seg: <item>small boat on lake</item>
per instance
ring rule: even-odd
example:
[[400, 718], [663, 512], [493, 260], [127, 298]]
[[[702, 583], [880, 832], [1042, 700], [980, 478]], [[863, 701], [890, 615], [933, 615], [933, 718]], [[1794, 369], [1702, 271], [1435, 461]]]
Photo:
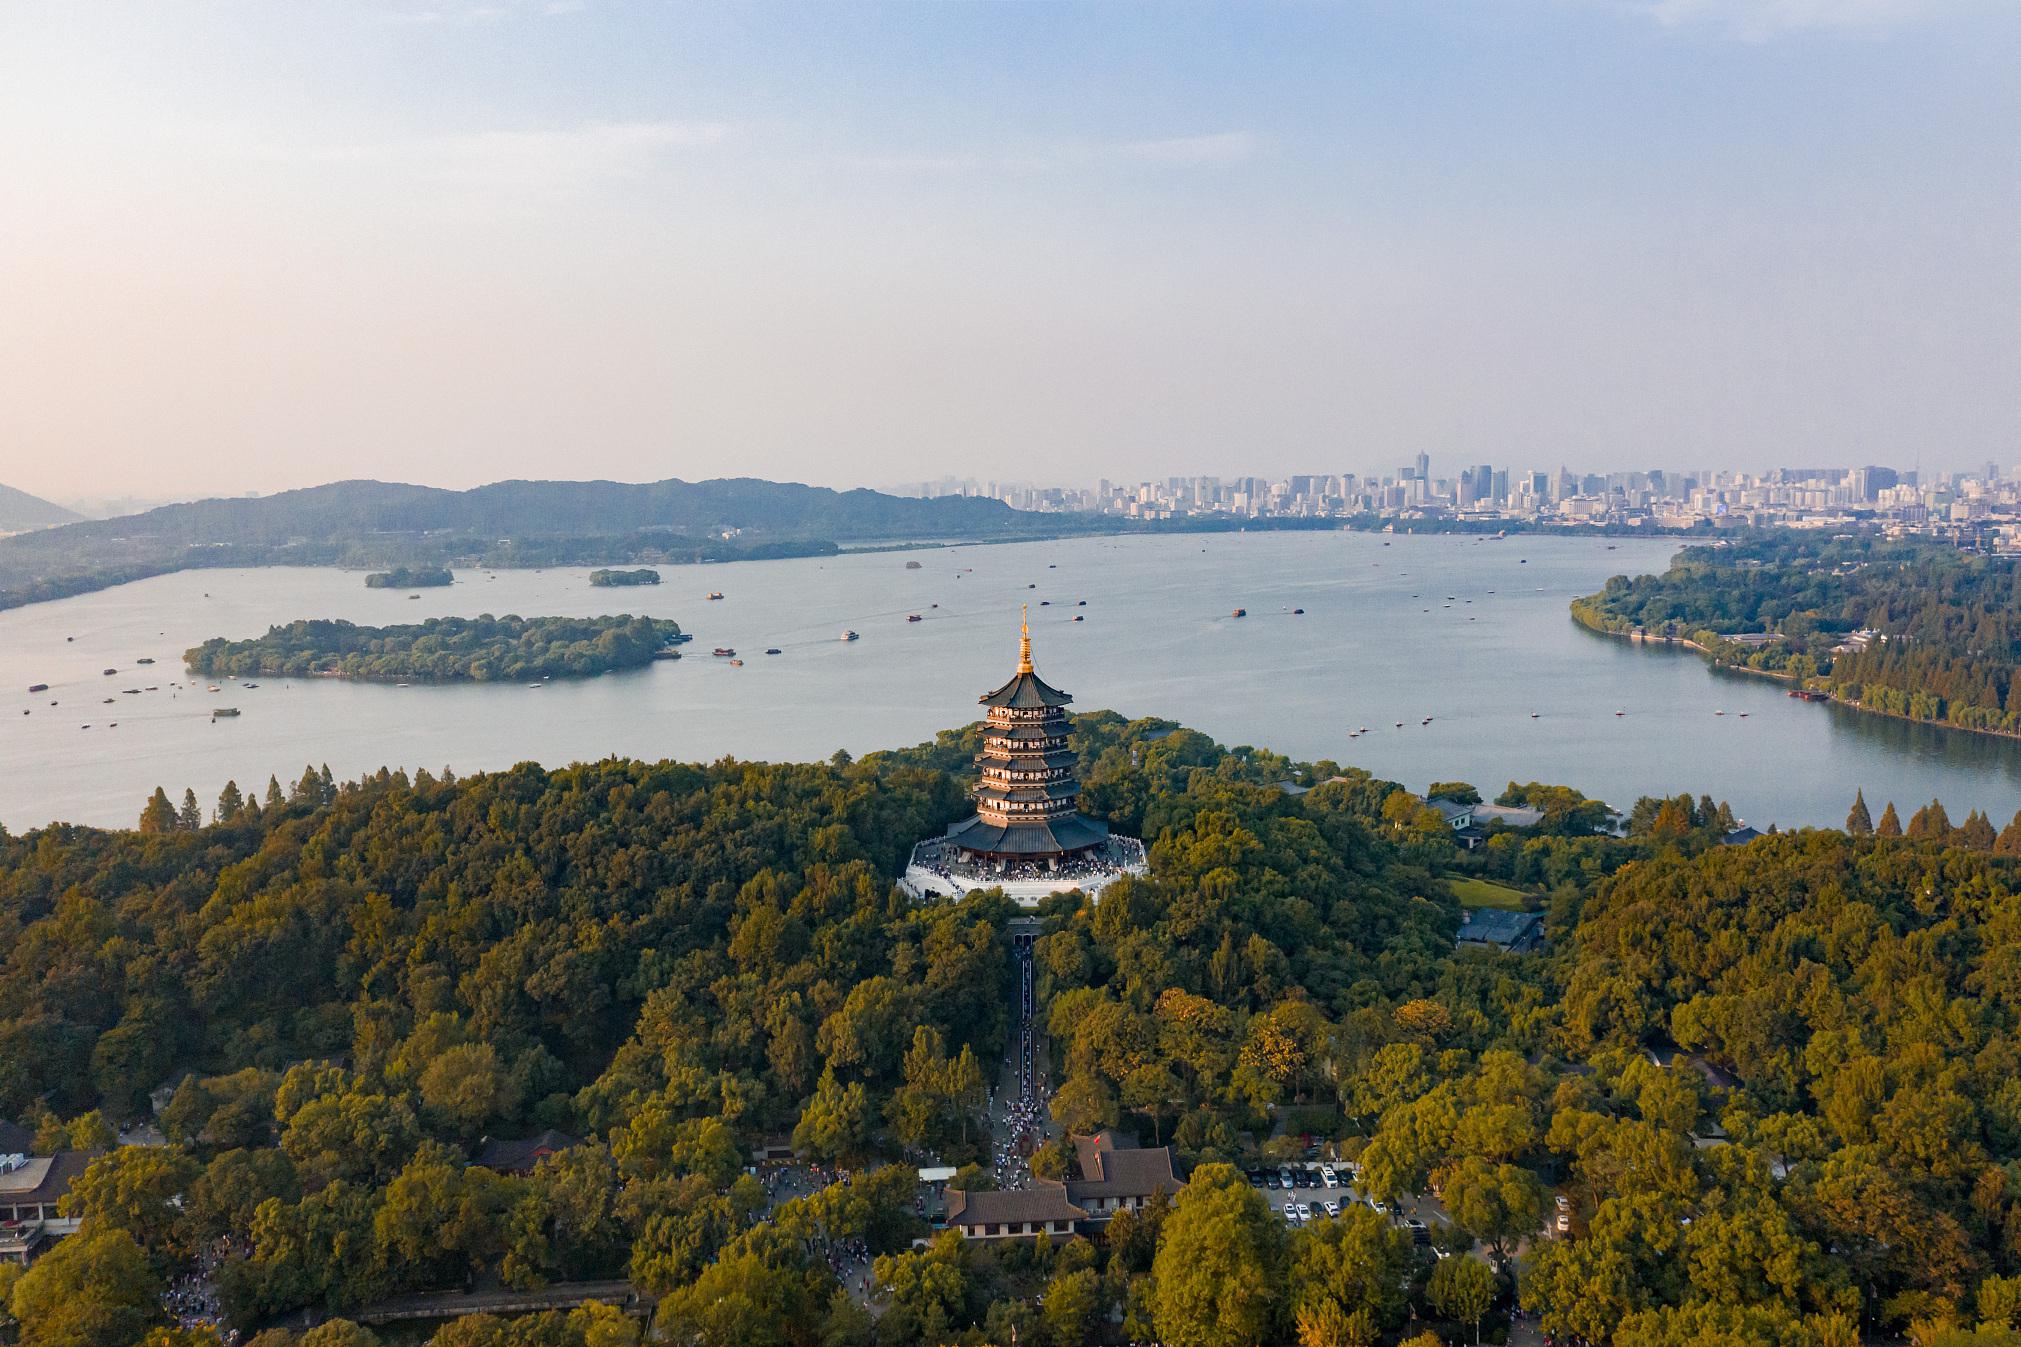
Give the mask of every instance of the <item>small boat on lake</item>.
[[1084, 622], [1084, 617], [1081, 615], [1076, 615], [1072, 620], [1076, 623]]
[[922, 563], [916, 560], [910, 560], [905, 563], [905, 569], [910, 570], [917, 570], [922, 568]]
[[768, 655], [777, 655], [781, 653], [781, 649], [776, 647], [766, 648], [764, 653]]
[[732, 658], [729, 662], [730, 667], [743, 667], [743, 660], [740, 658]]
[[222, 718], [235, 718], [241, 714], [237, 708], [229, 707], [220, 707], [213, 710], [212, 715], [213, 719]]
[[101, 672], [105, 676], [111, 676], [116, 675], [118, 671], [116, 668], [108, 667]]
[[31, 694], [43, 692], [48, 690], [49, 685], [45, 683], [37, 683], [29, 686], [27, 690]]
[[706, 596], [707, 600], [712, 601], [723, 600], [724, 594], [719, 591], [711, 591]]
[[1241, 618], [1246, 617], [1246, 609], [1238, 607], [1232, 611], [1231, 617], [1236, 618]]
[[922, 615], [916, 613], [907, 615], [907, 623], [917, 623], [923, 620]]
[[1301, 607], [1291, 609], [1293, 615], [1303, 615], [1306, 611]]
[[841, 633], [839, 639], [844, 642], [849, 642], [859, 640], [859, 634], [853, 630], [846, 630]]
[[153, 665], [156, 661], [152, 658], [143, 657], [135, 660], [136, 664], [141, 665]]
[[712, 655], [716, 657], [728, 658], [736, 656], [736, 652], [734, 648], [726, 647], [717, 647], [712, 650]]

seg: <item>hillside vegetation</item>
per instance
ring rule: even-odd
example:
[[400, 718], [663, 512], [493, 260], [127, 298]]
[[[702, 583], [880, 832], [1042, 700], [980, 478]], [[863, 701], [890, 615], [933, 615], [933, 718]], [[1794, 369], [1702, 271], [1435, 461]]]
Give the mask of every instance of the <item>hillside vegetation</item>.
[[1721, 663], [1783, 675], [1864, 709], [1965, 729], [2021, 734], [2021, 559], [1973, 553], [1923, 541], [1787, 532], [1731, 545], [1688, 547], [1662, 576], [1612, 577], [1601, 592], [1573, 603], [1574, 616], [1596, 630], [1693, 639]]
[[1054, 534], [1076, 526], [1073, 518], [1026, 514], [993, 500], [970, 497], [916, 499], [748, 479], [649, 483], [512, 481], [461, 491], [367, 481], [342, 482], [265, 497], [212, 500], [169, 506], [112, 520], [86, 521], [0, 540], [0, 608], [79, 593], [181, 569], [271, 565], [426, 565], [545, 566], [633, 562], [666, 563], [832, 554], [843, 541], [1000, 538]]
[[[1498, 832], [1469, 854], [1425, 801], [1359, 772], [1222, 747], [1169, 723], [1079, 717], [1089, 810], [1150, 843], [1151, 877], [1047, 903], [1034, 959], [1059, 1123], [1172, 1142], [1192, 1176], [1185, 1193], [1056, 1250], [975, 1248], [947, 1234], [915, 1250], [914, 1162], [988, 1159], [977, 1104], [1013, 1024], [1008, 904], [995, 895], [915, 905], [890, 883], [910, 844], [964, 814], [974, 727], [920, 748], [816, 765], [602, 763], [454, 778], [386, 772], [341, 786], [319, 771], [202, 809], [157, 794], [133, 832], [54, 827], [0, 842], [0, 1113], [77, 1144], [149, 1112], [150, 1090], [180, 1080], [160, 1118], [168, 1148], [124, 1147], [93, 1163], [76, 1192], [85, 1230], [20, 1280], [12, 1300], [29, 1341], [130, 1347], [158, 1315], [148, 1290], [230, 1236], [219, 1282], [242, 1326], [300, 1306], [341, 1313], [398, 1291], [620, 1276], [658, 1297], [656, 1331], [701, 1347], [1113, 1342], [1394, 1344], [1431, 1325], [1450, 1342], [1499, 1325], [1510, 1281], [1468, 1250], [1479, 1240], [1551, 1333], [1631, 1346], [1836, 1347], [1877, 1331], [1996, 1344], [2021, 1314], [2021, 820], [1999, 838], [1925, 808], [1904, 837], [1865, 824], [1720, 846], [1726, 810], [1690, 796], [1636, 802], [1625, 838], [1589, 835], [1592, 801], [1536, 782], [1504, 792], [1550, 806], [1538, 834]], [[1357, 1157], [1370, 1195], [1436, 1194], [1455, 1223], [1437, 1260], [1367, 1207], [1288, 1229], [1229, 1163], [1296, 1158], [1307, 1129]], [[1548, 892], [1548, 953], [1456, 952], [1451, 874]], [[636, 1327], [588, 1313], [445, 1326], [438, 1347], [636, 1343]], [[813, 1161], [850, 1167], [853, 1179], [777, 1205], [741, 1168], [752, 1143], [787, 1133]], [[521, 1177], [469, 1165], [480, 1140], [551, 1126], [587, 1140]], [[875, 1253], [880, 1314], [853, 1303], [823, 1256], [839, 1240]]]

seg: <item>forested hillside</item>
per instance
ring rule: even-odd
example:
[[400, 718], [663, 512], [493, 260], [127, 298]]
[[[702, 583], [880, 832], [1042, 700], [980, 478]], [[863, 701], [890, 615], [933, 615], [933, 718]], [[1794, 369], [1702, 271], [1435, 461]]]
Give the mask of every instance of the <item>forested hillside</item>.
[[972, 497], [904, 498], [861, 489], [845, 491], [752, 479], [725, 479], [691, 483], [672, 479], [654, 483], [504, 481], [462, 492], [394, 483], [350, 481], [255, 498], [220, 499], [166, 506], [137, 515], [77, 523], [0, 540], [0, 608], [84, 592], [143, 577], [196, 567], [288, 565], [533, 566], [641, 561], [670, 563], [833, 553], [841, 542], [874, 539], [1004, 538], [1049, 535], [1074, 526], [1072, 518], [1021, 513], [997, 501]]
[[[1507, 1293], [1468, 1246], [1505, 1261], [1550, 1330], [1618, 1344], [1851, 1344], [1862, 1330], [2012, 1324], [2021, 1310], [2021, 977], [2021, 844], [1922, 810], [1915, 837], [1812, 831], [1723, 847], [1724, 810], [1691, 797], [1637, 803], [1625, 839], [1590, 835], [1589, 801], [1537, 782], [1503, 792], [1547, 809], [1538, 835], [1503, 832], [1466, 854], [1436, 811], [1393, 785], [1103, 713], [1078, 720], [1090, 811], [1150, 842], [1152, 877], [1047, 905], [1036, 957], [1060, 1122], [1173, 1142], [1194, 1176], [1184, 1195], [1057, 1250], [981, 1249], [946, 1235], [918, 1251], [909, 1158], [985, 1159], [975, 1096], [1010, 1027], [1009, 905], [994, 897], [916, 906], [890, 883], [910, 843], [961, 815], [973, 728], [918, 749], [816, 765], [626, 763], [336, 784], [322, 773], [177, 811], [161, 795], [135, 832], [53, 828], [0, 842], [0, 1114], [80, 1144], [150, 1112], [149, 1091], [180, 1079], [160, 1117], [169, 1148], [124, 1148], [92, 1165], [74, 1198], [87, 1226], [18, 1283], [11, 1301], [31, 1342], [136, 1343], [154, 1315], [151, 1287], [222, 1237], [234, 1242], [219, 1279], [242, 1324], [299, 1307], [341, 1312], [403, 1290], [623, 1276], [659, 1299], [656, 1329], [694, 1344], [1049, 1343], [1394, 1343], [1433, 1323], [1454, 1342]], [[1456, 1225], [1436, 1238], [1463, 1256], [1434, 1260], [1367, 1207], [1287, 1230], [1230, 1164], [1300, 1155], [1304, 1132], [1339, 1142], [1371, 1195], [1435, 1194]], [[1548, 908], [1549, 950], [1534, 957], [1455, 949], [1454, 875], [1519, 885]], [[635, 1341], [635, 1326], [587, 1314], [451, 1325], [441, 1347], [578, 1347]], [[812, 1160], [852, 1167], [855, 1181], [778, 1204], [739, 1168], [753, 1142], [790, 1133]], [[588, 1139], [522, 1177], [467, 1164], [484, 1136], [523, 1136], [547, 1126]], [[842, 1239], [877, 1253], [877, 1316], [850, 1300], [819, 1251]]]
[[49, 527], [79, 520], [81, 516], [66, 508], [4, 484], [0, 484], [0, 533]]
[[1785, 675], [1864, 709], [1962, 728], [2021, 733], [2021, 573], [2016, 558], [1964, 552], [1942, 544], [1864, 534], [1831, 536], [1786, 531], [1763, 539], [1685, 549], [1662, 576], [1613, 577], [1601, 592], [1573, 604], [1574, 615], [1594, 628], [1615, 633], [1640, 632], [1695, 640], [1720, 662]]

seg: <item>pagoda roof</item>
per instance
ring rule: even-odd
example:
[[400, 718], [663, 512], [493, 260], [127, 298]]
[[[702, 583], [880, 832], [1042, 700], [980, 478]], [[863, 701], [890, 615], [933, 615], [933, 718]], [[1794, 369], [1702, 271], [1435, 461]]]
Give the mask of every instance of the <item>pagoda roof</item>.
[[951, 827], [946, 835], [946, 840], [961, 848], [986, 854], [1042, 857], [1084, 850], [1103, 843], [1109, 834], [1106, 826], [1075, 814], [1053, 819], [1005, 825], [990, 824], [976, 815]]
[[1025, 620], [1021, 626], [1020, 655], [1017, 671], [1009, 682], [979, 698], [980, 704], [992, 707], [1019, 709], [1034, 709], [1063, 707], [1072, 701], [1071, 696], [1048, 685], [1036, 675], [1032, 661], [1027, 607]]
[[979, 703], [986, 706], [1019, 709], [1034, 709], [1065, 706], [1073, 702], [1071, 695], [1051, 687], [1030, 670], [1021, 670], [1008, 682], [999, 688], [980, 697]]

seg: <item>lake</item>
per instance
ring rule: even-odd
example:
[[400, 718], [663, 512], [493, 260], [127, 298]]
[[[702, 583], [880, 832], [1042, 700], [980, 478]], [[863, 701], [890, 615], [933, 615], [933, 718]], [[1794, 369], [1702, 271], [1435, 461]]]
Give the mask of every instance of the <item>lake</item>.
[[[1085, 708], [1172, 718], [1224, 741], [1359, 766], [1421, 790], [1432, 780], [1470, 780], [1492, 798], [1510, 779], [1568, 783], [1623, 809], [1642, 793], [1711, 793], [1755, 825], [1841, 824], [1857, 786], [1877, 814], [1889, 798], [1903, 811], [1939, 796], [1955, 820], [1978, 806], [2002, 826], [2021, 805], [2021, 743], [1954, 733], [1791, 700], [1773, 680], [1711, 671], [1695, 653], [1598, 637], [1570, 621], [1566, 604], [1616, 573], [1662, 570], [1673, 543], [1599, 538], [1392, 536], [1338, 532], [1100, 538], [664, 569], [660, 587], [595, 590], [582, 569], [459, 573], [456, 586], [407, 593], [365, 589], [361, 573], [307, 568], [190, 572], [0, 613], [0, 822], [17, 831], [54, 820], [130, 826], [153, 787], [194, 787], [207, 810], [228, 777], [249, 790], [327, 762], [340, 779], [386, 766], [480, 771], [531, 759], [553, 766], [608, 756], [806, 760], [915, 743], [977, 717], [976, 696], [1007, 679], [1016, 664], [1018, 605], [1030, 602], [1037, 669]], [[314, 616], [384, 624], [486, 612], [529, 616], [639, 613], [675, 619], [696, 637], [682, 660], [574, 683], [413, 686], [279, 678], [208, 694], [182, 671], [181, 652], [211, 636], [252, 637], [273, 624]], [[735, 646], [744, 667], [708, 655], [713, 646]], [[238, 707], [237, 719], [213, 720], [215, 706]]]

